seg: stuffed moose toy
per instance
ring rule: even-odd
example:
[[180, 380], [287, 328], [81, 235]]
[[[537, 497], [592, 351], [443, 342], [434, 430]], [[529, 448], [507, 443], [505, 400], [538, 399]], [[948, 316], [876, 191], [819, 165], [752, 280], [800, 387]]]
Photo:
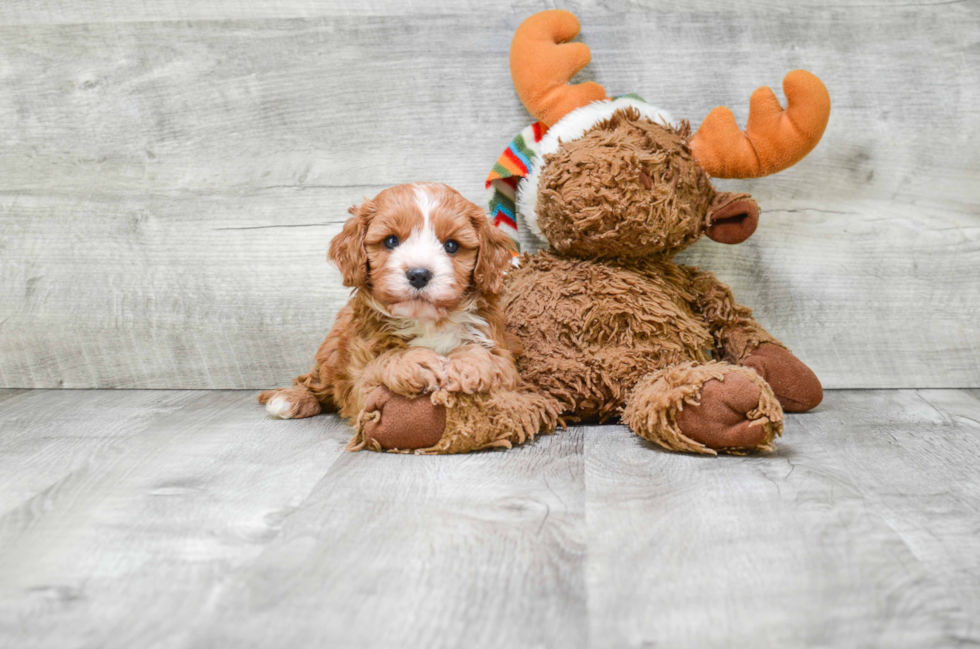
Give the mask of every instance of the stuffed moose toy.
[[752, 318], [752, 310], [737, 303], [728, 288], [711, 273], [674, 263], [672, 257], [704, 236], [724, 244], [738, 244], [753, 235], [760, 210], [749, 194], [716, 191], [709, 178], [754, 178], [776, 173], [802, 160], [819, 142], [829, 118], [830, 98], [825, 86], [811, 73], [797, 69], [784, 77], [785, 111], [767, 86], [753, 92], [746, 130], [740, 131], [729, 108], [713, 109], [693, 136], [687, 121], [674, 122], [668, 114], [633, 95], [610, 99], [594, 81], [570, 86], [569, 79], [591, 61], [588, 46], [569, 42], [579, 31], [578, 19], [568, 11], [550, 10], [531, 16], [516, 30], [509, 60], [516, 91], [527, 110], [539, 121], [521, 132], [499, 159], [486, 182], [493, 222], [515, 238], [518, 218], [551, 246], [536, 254], [523, 254], [505, 278], [502, 294], [508, 329], [518, 337], [523, 351], [516, 361], [523, 381], [557, 401], [566, 421], [606, 420], [618, 416], [635, 434], [670, 449], [708, 454], [769, 450], [782, 431], [783, 412], [805, 412], [822, 401], [822, 387], [815, 374]]

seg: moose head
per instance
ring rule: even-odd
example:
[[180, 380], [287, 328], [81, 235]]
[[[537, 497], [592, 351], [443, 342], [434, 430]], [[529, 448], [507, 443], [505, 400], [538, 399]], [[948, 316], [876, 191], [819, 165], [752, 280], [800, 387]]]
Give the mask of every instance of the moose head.
[[740, 130], [731, 111], [726, 106], [713, 109], [692, 136], [688, 121], [674, 122], [668, 113], [633, 96], [608, 98], [604, 87], [592, 81], [571, 85], [569, 80], [589, 63], [592, 55], [585, 44], [568, 42], [579, 33], [579, 20], [568, 11], [550, 10], [531, 16], [516, 30], [510, 53], [510, 67], [516, 91], [524, 106], [539, 122], [525, 130], [501, 157], [487, 181], [492, 216], [498, 225], [516, 234], [516, 213], [521, 213], [530, 228], [560, 252], [580, 257], [614, 258], [671, 257], [704, 235], [723, 244], [741, 243], [753, 234], [759, 221], [759, 205], [747, 194], [716, 191], [709, 178], [755, 178], [780, 172], [804, 158], [818, 144], [829, 119], [830, 97], [822, 82], [808, 71], [794, 70], [782, 81], [788, 107], [784, 110], [770, 88], [761, 86], [752, 95], [746, 129]]

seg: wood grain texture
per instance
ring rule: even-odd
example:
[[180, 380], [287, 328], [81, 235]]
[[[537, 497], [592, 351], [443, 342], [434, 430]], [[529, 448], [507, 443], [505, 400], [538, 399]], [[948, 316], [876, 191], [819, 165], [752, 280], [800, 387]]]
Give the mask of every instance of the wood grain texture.
[[[85, 465], [0, 518], [0, 645], [5, 646], [323, 646], [565, 646], [584, 646], [585, 633], [583, 459], [581, 430], [553, 437], [513, 453], [424, 458], [366, 453], [336, 455], [351, 431], [334, 416], [291, 422], [272, 421], [245, 392], [61, 392], [25, 394], [0, 414], [0, 427], [13, 421], [22, 440], [19, 454], [0, 446], [0, 474], [15, 484], [36, 479], [22, 462], [63, 467], [63, 457], [74, 452], [72, 439], [102, 436], [109, 412], [123, 420], [142, 403], [146, 426], [117, 441], [103, 454], [90, 453]], [[47, 397], [50, 407], [76, 406], [76, 424], [30, 414]], [[160, 404], [180, 402], [181, 408], [164, 416]], [[61, 434], [50, 442], [51, 429]]]
[[980, 492], [980, 390], [831, 391], [816, 412], [790, 417], [776, 453], [767, 456], [704, 458], [660, 451], [618, 426], [576, 427], [513, 450], [443, 458], [342, 452], [350, 430], [333, 415], [290, 422], [269, 420], [247, 392], [97, 391], [0, 391], [0, 641], [3, 647], [398, 647], [647, 647], [960, 646], [980, 642]]
[[[17, 220], [7, 219], [12, 237], [29, 244], [19, 250], [25, 264], [5, 265], [0, 274], [16, 273], [17, 295], [0, 298], [16, 310], [0, 328], [0, 379], [9, 384], [26, 375], [26, 382], [64, 387], [165, 388], [175, 384], [207, 388], [272, 386], [285, 383], [309, 366], [335, 312], [349, 296], [336, 270], [327, 264], [325, 251], [331, 237], [340, 231], [348, 205], [356, 199], [356, 189], [346, 197], [320, 190], [299, 192], [271, 189], [241, 197], [187, 196], [145, 201], [138, 198], [103, 197], [88, 199], [18, 197]], [[48, 323], [45, 327], [18, 326], [14, 323]]]
[[586, 647], [587, 639], [583, 454], [583, 430], [573, 430], [511, 453], [484, 453], [465, 456], [426, 458], [365, 453], [344, 455], [252, 567], [239, 572], [237, 587], [229, 588], [214, 609], [213, 622], [192, 637], [198, 646], [477, 647]]
[[[304, 0], [199, 0], [193, 3], [182, 0], [160, 0], [151, 3], [138, 0], [8, 0], [0, 6], [0, 25], [18, 25], [209, 20], [244, 20], [352, 16], [359, 17], [403, 15], [467, 15], [486, 12], [489, 6], [481, 0]], [[577, 13], [618, 13], [653, 9], [676, 11], [716, 11], [719, 7], [718, 0], [571, 0], [560, 7]], [[734, 0], [723, 5], [730, 10], [764, 9], [774, 11], [823, 9], [826, 5], [816, 0]], [[538, 11], [556, 8], [555, 3], [547, 0], [509, 0], [493, 4], [493, 14], [529, 15]], [[860, 7], [867, 4], [865, 0], [843, 0], [836, 3], [838, 8]], [[908, 6], [901, 0], [891, 0], [881, 5]], [[937, 0], [936, 5], [949, 4], [943, 0]], [[917, 6], [929, 8], [930, 4], [924, 2]]]
[[909, 647], [962, 645], [978, 642], [980, 606], [978, 489], [980, 441], [980, 402], [968, 393], [957, 391], [830, 391], [823, 405], [813, 413], [788, 417], [785, 436], [774, 455], [715, 461], [660, 453], [621, 429], [585, 435], [591, 637], [593, 647], [868, 646]]
[[[334, 418], [322, 417], [311, 427], [267, 420], [246, 393], [33, 391], [3, 404], [0, 473], [5, 483], [0, 521], [0, 646], [157, 646], [178, 644], [181, 635], [207, 614], [211, 601], [235, 569], [253, 560], [277, 533], [281, 524], [305, 499], [342, 450], [350, 431]], [[23, 500], [12, 507], [15, 495]]]
[[[510, 33], [540, 2], [476, 8], [469, 3], [240, 3], [233, 0], [93, 3], [5, 2], [0, 10], [0, 110], [4, 125], [0, 175], [0, 386], [16, 387], [259, 388], [283, 383], [304, 370], [346, 294], [322, 258], [349, 205], [391, 184], [423, 179], [446, 181], [477, 202], [491, 162], [528, 119], [511, 91], [506, 62]], [[703, 0], [689, 4], [577, 2], [594, 63], [582, 76], [602, 82], [611, 93], [636, 92], [696, 124], [716, 104], [728, 104], [743, 122], [752, 88], [778, 84], [787, 69], [806, 66], [826, 80], [835, 104], [823, 143], [800, 165], [770, 179], [718, 184], [752, 191], [764, 210], [759, 233], [746, 244], [730, 248], [703, 241], [683, 259], [718, 272], [768, 328], [814, 368], [827, 387], [971, 387], [980, 385], [980, 208], [980, 149], [965, 144], [980, 139], [980, 5], [972, 1], [952, 3], [726, 4]]]
[[148, 392], [144, 391], [110, 392], [70, 391], [58, 393], [42, 390], [0, 392], [0, 408], [3, 412], [0, 440], [0, 516], [5, 516], [20, 507], [27, 516], [20, 520], [29, 523], [31, 507], [23, 509], [24, 503], [49, 503], [48, 494], [57, 492], [72, 474], [88, 472], [93, 462], [106, 455], [111, 455], [131, 438], [140, 434], [154, 417], [172, 414], [186, 405], [194, 393], [184, 392]]

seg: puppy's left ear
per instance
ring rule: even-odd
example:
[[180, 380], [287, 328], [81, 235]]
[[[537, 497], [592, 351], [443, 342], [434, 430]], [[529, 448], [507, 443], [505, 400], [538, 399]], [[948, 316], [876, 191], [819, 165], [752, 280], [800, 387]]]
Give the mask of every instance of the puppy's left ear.
[[496, 294], [500, 291], [503, 275], [516, 252], [516, 247], [512, 239], [502, 231], [494, 226], [483, 210], [473, 204], [470, 210], [470, 218], [481, 237], [481, 243], [473, 273], [473, 282], [480, 292], [486, 294]]
[[367, 284], [369, 270], [367, 252], [364, 241], [369, 223], [376, 210], [375, 206], [370, 200], [366, 200], [362, 205], [351, 207], [348, 212], [353, 216], [346, 221], [341, 232], [331, 241], [328, 255], [328, 259], [336, 264], [342, 274], [344, 285], [353, 288], [359, 288]]

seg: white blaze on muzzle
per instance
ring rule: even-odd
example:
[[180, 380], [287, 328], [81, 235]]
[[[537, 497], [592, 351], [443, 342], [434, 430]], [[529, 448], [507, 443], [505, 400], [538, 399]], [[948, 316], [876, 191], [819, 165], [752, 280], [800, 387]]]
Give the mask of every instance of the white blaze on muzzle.
[[[386, 263], [388, 270], [388, 291], [407, 299], [444, 300], [452, 298], [457, 289], [453, 263], [442, 242], [437, 238], [431, 215], [432, 211], [439, 203], [422, 187], [416, 187], [416, 203], [422, 215], [422, 221], [413, 228], [409, 237], [392, 250]], [[431, 274], [431, 278], [425, 286], [419, 289], [412, 286], [406, 274], [413, 269], [427, 269]]]

